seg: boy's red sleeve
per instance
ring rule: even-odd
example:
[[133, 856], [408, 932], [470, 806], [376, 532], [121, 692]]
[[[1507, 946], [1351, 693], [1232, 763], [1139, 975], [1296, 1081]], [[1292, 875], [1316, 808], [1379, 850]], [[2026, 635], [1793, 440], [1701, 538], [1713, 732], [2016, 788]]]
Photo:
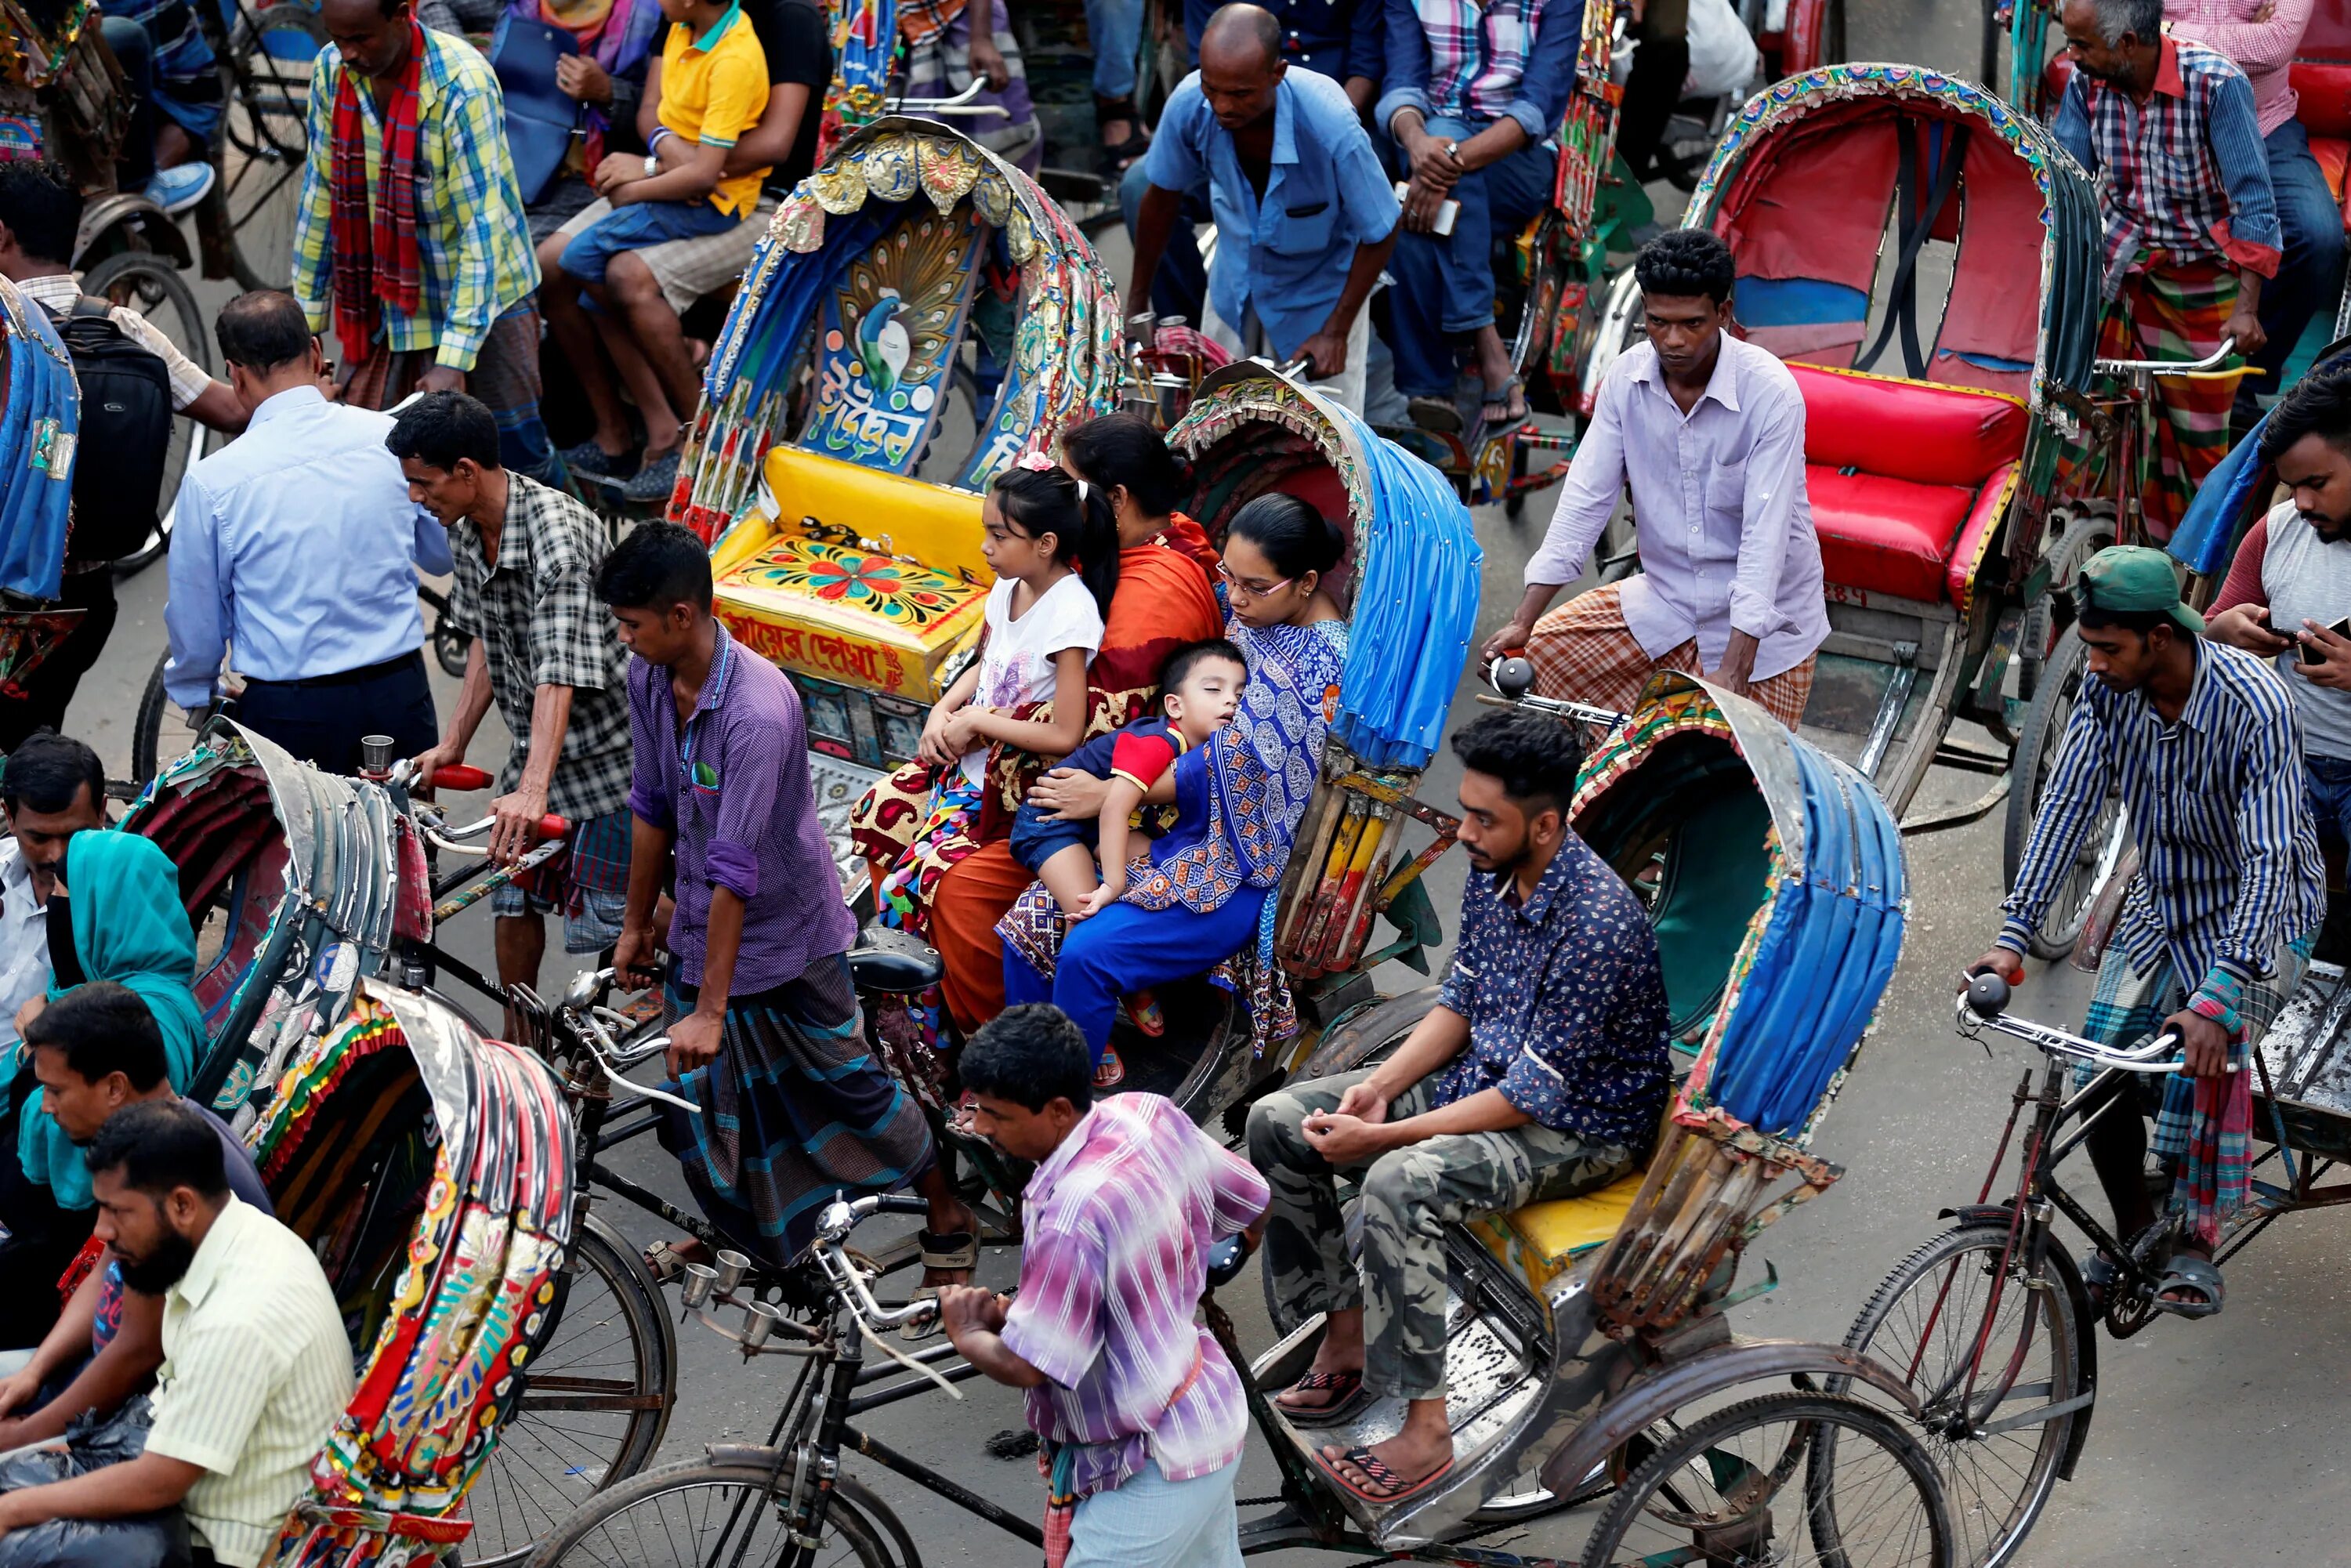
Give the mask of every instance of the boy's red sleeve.
[[1140, 789], [1148, 790], [1175, 761], [1180, 751], [1171, 732], [1144, 733], [1122, 732], [1114, 740], [1111, 774], [1127, 779]]

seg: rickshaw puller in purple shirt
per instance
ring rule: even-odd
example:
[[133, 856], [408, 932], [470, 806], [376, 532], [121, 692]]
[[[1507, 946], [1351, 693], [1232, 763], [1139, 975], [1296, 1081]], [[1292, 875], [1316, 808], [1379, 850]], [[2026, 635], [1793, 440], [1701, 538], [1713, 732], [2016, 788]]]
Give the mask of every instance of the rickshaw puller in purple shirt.
[[627, 676], [634, 768], [629, 801], [633, 819], [627, 909], [614, 962], [625, 984], [649, 983], [654, 953], [653, 911], [666, 879], [676, 904], [664, 941], [673, 960], [664, 998], [671, 1071], [701, 1115], [663, 1106], [660, 1133], [713, 1225], [773, 1269], [787, 1266], [811, 1239], [819, 1211], [840, 1190], [915, 1186], [931, 1207], [922, 1242], [927, 1289], [967, 1277], [977, 1258], [973, 1215], [948, 1189], [919, 1105], [866, 1046], [846, 955], [857, 936], [815, 808], [799, 698], [783, 673], [733, 640], [714, 617], [707, 551], [695, 534], [671, 523], [641, 526], [605, 558], [595, 585], [632, 658]]

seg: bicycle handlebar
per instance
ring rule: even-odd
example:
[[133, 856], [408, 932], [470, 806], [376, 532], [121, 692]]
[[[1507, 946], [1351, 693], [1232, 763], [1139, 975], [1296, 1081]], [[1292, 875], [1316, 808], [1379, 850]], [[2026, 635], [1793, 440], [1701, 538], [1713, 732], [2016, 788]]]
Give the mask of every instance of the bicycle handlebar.
[[2094, 369], [2097, 374], [2116, 375], [2143, 371], [2158, 376], [2176, 376], [2196, 374], [2214, 371], [2235, 351], [2236, 339], [2230, 337], [2224, 339], [2212, 354], [2196, 361], [2113, 360], [2095, 360]]
[[[2177, 1031], [2165, 1031], [2136, 1049], [2114, 1049], [2052, 1026], [2005, 1015], [2011, 993], [2007, 981], [1996, 973], [1985, 972], [1973, 975], [1955, 1003], [1955, 1022], [1959, 1032], [1973, 1039], [1985, 1026], [2022, 1040], [2049, 1054], [2072, 1057], [2097, 1066], [2151, 1074], [2174, 1073], [2183, 1071], [2184, 1064], [2168, 1059], [2180, 1043]], [[2238, 1064], [2231, 1062], [2226, 1071], [2238, 1071]]]
[[493, 776], [485, 769], [466, 764], [450, 764], [434, 770], [433, 788], [444, 788], [461, 792], [472, 792], [488, 789]]

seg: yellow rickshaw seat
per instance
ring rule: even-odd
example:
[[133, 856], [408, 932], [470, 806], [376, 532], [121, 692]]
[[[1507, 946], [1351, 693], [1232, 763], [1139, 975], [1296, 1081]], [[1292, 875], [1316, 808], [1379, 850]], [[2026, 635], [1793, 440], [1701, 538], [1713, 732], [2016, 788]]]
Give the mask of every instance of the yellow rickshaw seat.
[[852, 687], [894, 693], [925, 704], [941, 695], [941, 666], [979, 635], [990, 574], [979, 551], [982, 498], [975, 494], [893, 476], [779, 445], [768, 452], [761, 469], [774, 512], [756, 507], [719, 538], [712, 555], [718, 616], [747, 647], [789, 670]]
[[1539, 1202], [1489, 1217], [1511, 1234], [1532, 1257], [1555, 1269], [1564, 1268], [1575, 1256], [1613, 1239], [1639, 1190], [1646, 1174], [1637, 1170], [1600, 1189], [1582, 1196]]

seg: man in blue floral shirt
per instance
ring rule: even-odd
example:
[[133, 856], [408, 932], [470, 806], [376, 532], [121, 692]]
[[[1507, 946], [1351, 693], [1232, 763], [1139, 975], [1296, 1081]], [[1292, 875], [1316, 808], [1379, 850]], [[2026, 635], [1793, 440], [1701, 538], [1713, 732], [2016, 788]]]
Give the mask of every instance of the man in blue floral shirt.
[[[1657, 947], [1645, 911], [1630, 890], [1565, 824], [1580, 757], [1573, 731], [1541, 715], [1512, 713], [1487, 716], [1453, 738], [1462, 766], [1460, 839], [1472, 862], [1458, 953], [1437, 1005], [1383, 1064], [1270, 1094], [1249, 1118], [1249, 1155], [1271, 1186], [1265, 1263], [1288, 1310], [1330, 1316], [1314, 1366], [1278, 1401], [1292, 1426], [1334, 1426], [1381, 1396], [1409, 1401], [1403, 1431], [1371, 1448], [1322, 1450], [1337, 1483], [1376, 1503], [1418, 1492], [1449, 1470], [1453, 1454], [1445, 1403], [1445, 1226], [1464, 1217], [1594, 1190], [1634, 1170], [1654, 1139], [1668, 1091], [1667, 1015]], [[1360, 1270], [1349, 1258], [1333, 1180], [1340, 1170], [1362, 1171], [1363, 1242]]]

